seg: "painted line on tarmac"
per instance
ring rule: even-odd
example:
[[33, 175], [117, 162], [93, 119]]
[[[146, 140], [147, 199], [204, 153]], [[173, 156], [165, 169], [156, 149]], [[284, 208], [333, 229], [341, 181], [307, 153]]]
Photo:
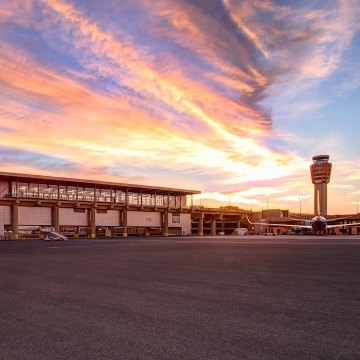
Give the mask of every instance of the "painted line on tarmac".
[[249, 245], [265, 245], [269, 244], [274, 245], [300, 245], [304, 246], [313, 245], [324, 245], [341, 246], [345, 245], [354, 246], [360, 246], [360, 242], [302, 242], [280, 241], [219, 241], [211, 240], [213, 241], [202, 241], [200, 242], [195, 240], [193, 241], [176, 241], [169, 240], [165, 241], [151, 240], [145, 240], [147, 241], [125, 242], [110, 243], [108, 241], [106, 244], [99, 242], [92, 244], [76, 245], [64, 247], [62, 248], [80, 248], [99, 247], [103, 246], [107, 247], [128, 246], [144, 246], [163, 245], [186, 244], [212, 244], [231, 245], [235, 244], [242, 245], [240, 244]]

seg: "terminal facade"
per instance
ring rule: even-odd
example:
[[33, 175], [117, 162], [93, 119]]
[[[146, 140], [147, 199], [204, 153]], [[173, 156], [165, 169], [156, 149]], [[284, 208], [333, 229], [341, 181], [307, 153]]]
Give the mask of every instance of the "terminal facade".
[[126, 237], [130, 235], [141, 235], [145, 236], [156, 235], [166, 236], [173, 235], [215, 235], [220, 233], [231, 234], [234, 229], [238, 227], [246, 226], [246, 216], [251, 216], [252, 212], [230, 206], [221, 208], [208, 208], [193, 205], [193, 195], [202, 193], [200, 191], [98, 181], [24, 174], [0, 172], [0, 239], [9, 239], [30, 238], [42, 236], [42, 231], [48, 229], [70, 237]]
[[72, 237], [122, 236], [126, 237], [131, 234], [144, 235], [150, 235], [161, 234], [166, 236], [170, 234], [183, 235], [191, 235], [191, 215], [192, 195], [200, 193], [199, 191], [168, 188], [87, 180], [0, 172], [0, 237], [16, 239], [20, 237], [31, 235], [44, 228], [51, 228], [55, 231]]

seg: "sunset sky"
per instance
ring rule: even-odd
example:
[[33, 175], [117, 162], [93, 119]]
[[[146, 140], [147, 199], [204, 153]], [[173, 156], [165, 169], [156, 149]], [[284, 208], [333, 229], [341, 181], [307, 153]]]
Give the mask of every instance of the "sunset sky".
[[236, 205], [246, 209], [279, 208], [305, 212], [313, 213], [313, 190], [309, 170], [313, 155], [328, 154], [333, 165], [332, 177], [328, 189], [328, 214], [356, 213], [360, 197], [360, 0], [286, 1], [251, 0], [0, 0], [0, 171], [70, 177], [202, 190], [194, 204], [211, 205]]

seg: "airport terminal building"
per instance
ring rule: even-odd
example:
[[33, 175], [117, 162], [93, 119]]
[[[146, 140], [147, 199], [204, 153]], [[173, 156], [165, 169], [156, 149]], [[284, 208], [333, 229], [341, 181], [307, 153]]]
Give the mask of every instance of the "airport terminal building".
[[[42, 237], [45, 231], [53, 231], [73, 238], [86, 237], [126, 237], [130, 235], [152, 236], [157, 235], [165, 236], [174, 235], [213, 235], [222, 234], [229, 235], [239, 228], [246, 228], [252, 233], [264, 234], [269, 232], [280, 234], [289, 230], [278, 226], [253, 228], [249, 225], [247, 217], [255, 221], [266, 219], [271, 223], [287, 223], [296, 226], [300, 222], [290, 218], [288, 210], [270, 209], [259, 214], [230, 205], [217, 208], [193, 205], [193, 195], [202, 193], [200, 191], [120, 183], [48, 176], [0, 172], [0, 240]], [[339, 224], [346, 225], [346, 233], [360, 232], [360, 227], [350, 224], [360, 222], [358, 214], [343, 218]]]
[[199, 195], [200, 191], [148, 186], [68, 178], [0, 172], [0, 238], [16, 239], [32, 235], [43, 228], [50, 228], [57, 232], [73, 237], [121, 236], [126, 237], [131, 234], [144, 235], [190, 235], [192, 226], [191, 213], [194, 193]]

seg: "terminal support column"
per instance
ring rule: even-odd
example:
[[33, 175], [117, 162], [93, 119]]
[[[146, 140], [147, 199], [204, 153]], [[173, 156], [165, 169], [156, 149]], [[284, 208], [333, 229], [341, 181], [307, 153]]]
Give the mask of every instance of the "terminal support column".
[[96, 238], [96, 224], [95, 220], [96, 214], [96, 210], [95, 206], [91, 206], [90, 213], [90, 226], [91, 228], [90, 233], [90, 237], [92, 238]]
[[213, 217], [211, 220], [211, 235], [215, 236], [216, 234], [216, 217]]
[[59, 232], [60, 231], [59, 222], [59, 205], [57, 204], [56, 203], [53, 209], [53, 222], [55, 230], [55, 232]]
[[128, 237], [128, 234], [127, 217], [128, 213], [127, 215], [128, 210], [126, 209], [124, 209], [123, 212], [122, 225], [123, 223], [123, 237]]
[[12, 227], [13, 239], [18, 239], [18, 228], [19, 222], [18, 207], [18, 203], [16, 202], [15, 201], [12, 207]]
[[105, 237], [111, 237], [111, 228], [107, 226], [106, 228], [105, 226]]
[[198, 236], [203, 236], [203, 232], [204, 218], [204, 214], [200, 214], [200, 216], [198, 226]]
[[163, 214], [163, 236], [167, 237], [169, 233], [168, 224], [168, 210], [165, 210]]

